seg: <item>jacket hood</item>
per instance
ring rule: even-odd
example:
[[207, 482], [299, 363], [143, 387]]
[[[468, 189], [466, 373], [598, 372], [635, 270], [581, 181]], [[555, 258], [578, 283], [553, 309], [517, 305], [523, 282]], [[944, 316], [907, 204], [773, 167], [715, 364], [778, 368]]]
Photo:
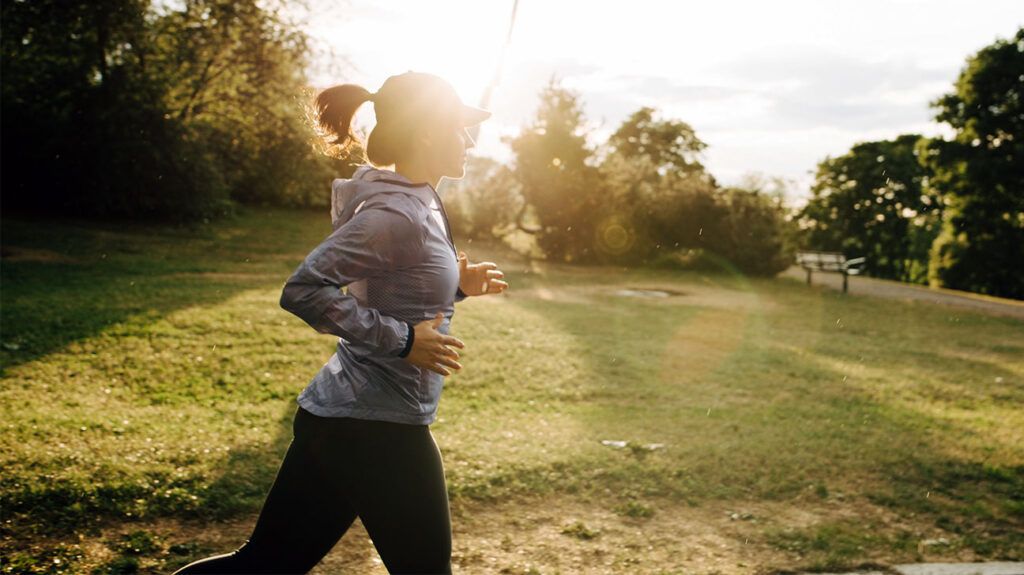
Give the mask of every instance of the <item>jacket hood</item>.
[[346, 208], [356, 195], [364, 192], [371, 193], [397, 193], [415, 197], [422, 202], [425, 206], [429, 206], [434, 192], [427, 183], [416, 184], [394, 171], [374, 167], [370, 165], [360, 165], [350, 179], [337, 178], [332, 181], [331, 206], [332, 229], [336, 229], [345, 223], [341, 218]]

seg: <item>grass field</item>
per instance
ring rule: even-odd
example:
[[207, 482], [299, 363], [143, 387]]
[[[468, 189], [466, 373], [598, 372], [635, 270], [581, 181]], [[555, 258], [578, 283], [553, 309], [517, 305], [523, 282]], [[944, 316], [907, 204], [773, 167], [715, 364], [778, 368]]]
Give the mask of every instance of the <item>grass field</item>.
[[[462, 371], [448, 378], [434, 434], [444, 455], [454, 518], [456, 568], [465, 573], [741, 573], [823, 569], [924, 560], [1024, 559], [1024, 322], [930, 305], [844, 295], [786, 279], [747, 279], [724, 269], [719, 273], [561, 266], [523, 260], [504, 248], [459, 242], [472, 260], [497, 260], [511, 286], [506, 295], [471, 298], [459, 304], [451, 331], [466, 342]], [[3, 572], [167, 572], [203, 554], [229, 551], [244, 542], [290, 438], [296, 396], [331, 353], [335, 338], [319, 334], [277, 306], [281, 285], [303, 256], [329, 232], [328, 217], [319, 213], [265, 210], [194, 230], [17, 218], [3, 220], [2, 307], [2, 477], [0, 483]], [[355, 528], [318, 569], [383, 573], [362, 528]], [[678, 292], [667, 298], [627, 297], [617, 290], [647, 287]]]

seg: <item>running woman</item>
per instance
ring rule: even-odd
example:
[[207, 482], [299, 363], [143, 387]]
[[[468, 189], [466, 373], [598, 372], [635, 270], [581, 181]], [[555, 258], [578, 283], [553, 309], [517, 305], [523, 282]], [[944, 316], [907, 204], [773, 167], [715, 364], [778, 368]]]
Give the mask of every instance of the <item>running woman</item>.
[[467, 151], [476, 144], [467, 129], [489, 118], [491, 112], [464, 104], [447, 81], [430, 74], [409, 72], [389, 77], [375, 94], [353, 83], [334, 86], [317, 95], [318, 123], [337, 138], [333, 142], [347, 148], [357, 139], [350, 129], [353, 115], [362, 103], [373, 102], [377, 121], [364, 146], [369, 164], [360, 166], [351, 179], [335, 179], [332, 184], [332, 233], [305, 258], [284, 285], [279, 304], [321, 333], [338, 336], [337, 349], [298, 397], [292, 439], [249, 539], [235, 551], [195, 561], [177, 571], [176, 575], [219, 573], [307, 573], [333, 548], [358, 516], [390, 573], [451, 573], [451, 523], [442, 456], [428, 428], [434, 420], [445, 377], [462, 368], [457, 350], [466, 346], [449, 332], [455, 303], [468, 297], [502, 293], [509, 287], [494, 262], [470, 263], [465, 253], [455, 249], [443, 204], [435, 189], [443, 177], [463, 178]]

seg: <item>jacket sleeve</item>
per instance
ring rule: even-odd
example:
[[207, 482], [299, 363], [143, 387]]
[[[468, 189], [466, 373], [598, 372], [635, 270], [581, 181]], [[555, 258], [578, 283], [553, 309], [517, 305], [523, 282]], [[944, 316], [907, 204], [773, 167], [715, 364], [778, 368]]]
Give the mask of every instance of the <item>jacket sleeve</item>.
[[423, 246], [422, 229], [409, 216], [388, 207], [372, 207], [368, 205], [347, 222], [338, 228], [310, 253], [287, 280], [283, 288], [280, 300], [281, 307], [297, 316], [319, 332], [331, 334], [366, 345], [381, 354], [404, 357], [410, 352], [413, 341], [413, 324], [381, 313], [376, 309], [359, 304], [355, 297], [342, 292], [340, 288], [360, 279], [385, 277], [389, 272], [418, 260]]

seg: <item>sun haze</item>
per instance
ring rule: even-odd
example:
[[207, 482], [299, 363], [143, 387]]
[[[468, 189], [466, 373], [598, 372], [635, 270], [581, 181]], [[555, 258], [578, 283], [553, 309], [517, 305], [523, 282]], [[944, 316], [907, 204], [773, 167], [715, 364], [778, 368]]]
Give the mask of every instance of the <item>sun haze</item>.
[[[532, 117], [540, 87], [553, 75], [581, 94], [597, 142], [603, 139], [631, 112], [646, 104], [691, 124], [709, 145], [705, 162], [718, 179], [729, 184], [751, 170], [807, 183], [810, 171], [824, 156], [841, 154], [858, 141], [893, 137], [901, 133], [940, 134], [942, 128], [933, 121], [928, 102], [950, 89], [967, 56], [998, 37], [1009, 37], [1024, 21], [1024, 5], [1011, 1], [930, 3], [919, 0], [843, 2], [721, 2], [700, 4], [639, 1], [621, 4], [521, 0], [502, 78], [490, 104], [495, 114], [481, 132], [478, 152], [504, 160], [509, 156], [499, 136], [515, 132]], [[389, 75], [410, 69], [434, 72], [452, 82], [465, 100], [476, 103], [495, 72], [512, 11], [512, 2], [394, 2], [387, 4], [353, 0], [344, 6], [314, 4], [310, 33], [354, 64], [344, 79], [324, 72], [313, 77], [319, 87], [343, 80], [361, 82], [374, 90]]]

